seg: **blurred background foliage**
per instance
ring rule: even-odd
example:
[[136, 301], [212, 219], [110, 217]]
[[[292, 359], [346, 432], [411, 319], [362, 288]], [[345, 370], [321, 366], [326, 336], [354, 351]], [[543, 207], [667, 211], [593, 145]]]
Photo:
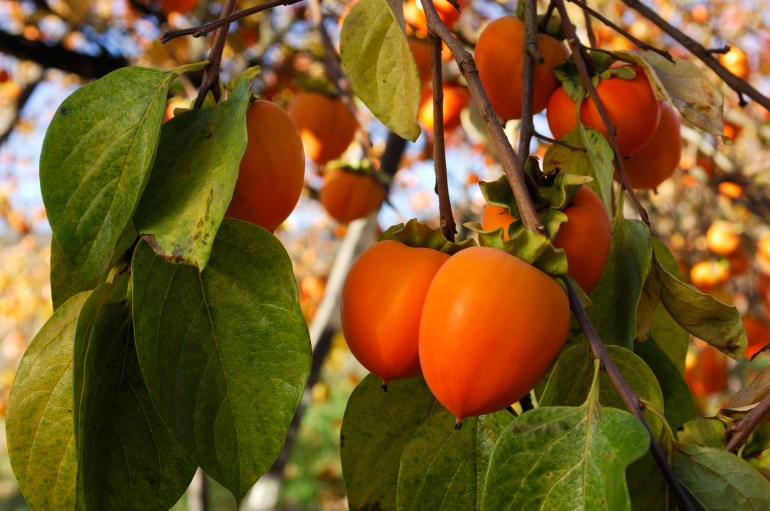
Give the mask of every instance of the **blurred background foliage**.
[[[6, 0], [0, 6], [0, 411], [2, 416], [16, 367], [28, 343], [51, 313], [49, 282], [50, 233], [38, 187], [38, 158], [45, 130], [58, 104], [79, 86], [118, 67], [129, 65], [168, 68], [205, 59], [209, 39], [184, 37], [163, 45], [158, 40], [165, 29], [191, 27], [217, 17], [221, 3], [197, 0]], [[693, 284], [738, 307], [744, 317], [754, 352], [770, 341], [770, 114], [754, 104], [740, 107], [738, 95], [725, 88], [725, 133], [729, 141], [683, 126], [684, 151], [678, 171], [655, 192], [639, 194], [651, 215], [653, 233], [666, 243]], [[338, 334], [333, 336], [319, 379], [308, 391], [309, 404], [282, 472], [277, 509], [343, 510], [346, 506], [338, 452], [340, 427], [347, 397], [364, 374]], [[223, 81], [248, 66], [263, 66], [253, 91], [284, 106], [301, 86], [324, 77], [323, 48], [302, 3], [249, 17], [231, 27], [223, 57]], [[648, 1], [661, 16], [709, 48], [733, 47], [720, 58], [730, 70], [770, 96], [770, 12], [762, 0]], [[323, 297], [328, 276], [346, 227], [331, 220], [314, 197], [321, 182], [320, 169], [307, 163], [307, 190], [295, 212], [276, 233], [293, 259], [303, 313], [311, 322]], [[495, 178], [502, 173], [471, 106], [464, 106], [461, 126], [447, 134], [450, 191], [458, 223], [478, 220], [484, 204], [476, 182]], [[377, 216], [380, 230], [413, 217], [437, 223], [438, 207], [434, 193], [430, 140], [424, 132], [415, 144], [410, 143], [391, 186], [390, 197]], [[688, 380], [704, 416], [716, 413], [730, 395], [744, 386], [769, 363], [765, 354], [736, 363], [693, 339], [688, 359]], [[590, 4], [641, 40], [670, 51], [675, 57], [690, 58], [684, 49], [618, 1], [596, 0]], [[484, 23], [516, 8], [514, 2], [470, 0], [454, 30], [471, 47]], [[0, 434], [0, 511], [27, 509], [13, 477]], [[202, 76], [193, 73], [174, 82], [168, 110], [189, 107]], [[591, 25], [599, 48], [634, 49], [626, 39], [595, 20]], [[324, 24], [335, 42], [339, 37], [339, 20], [349, 6], [341, 0], [323, 2]], [[214, 482], [208, 482], [208, 509], [227, 510], [236, 507], [231, 497]], [[376, 153], [382, 151], [388, 133], [372, 118], [368, 127]], [[454, 63], [446, 60], [444, 76], [459, 76]], [[177, 510], [196, 509], [186, 496], [175, 506]], [[573, 12], [583, 36], [587, 30], [582, 14]], [[535, 119], [538, 132], [548, 133], [542, 114]], [[359, 159], [362, 150], [354, 144], [345, 156]], [[546, 146], [533, 142], [532, 153], [542, 155]], [[240, 10], [255, 4], [257, 0], [239, 0]], [[515, 122], [507, 128], [515, 139]]]

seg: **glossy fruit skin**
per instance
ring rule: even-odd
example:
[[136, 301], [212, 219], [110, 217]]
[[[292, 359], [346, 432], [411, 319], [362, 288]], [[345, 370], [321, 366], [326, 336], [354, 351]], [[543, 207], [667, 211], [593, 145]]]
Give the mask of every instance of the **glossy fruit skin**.
[[[457, 83], [448, 82], [443, 84], [443, 123], [444, 129], [448, 131], [457, 128], [461, 123], [461, 113], [463, 109], [467, 104], [470, 98], [467, 88]], [[433, 95], [432, 87], [424, 87], [421, 102], [418, 111], [418, 119], [422, 127], [431, 134], [434, 128]]]
[[681, 124], [678, 113], [667, 103], [661, 102], [661, 116], [658, 128], [649, 143], [640, 150], [623, 160], [624, 169], [633, 189], [654, 189], [674, 173], [680, 162], [682, 151]]
[[340, 315], [343, 333], [352, 353], [361, 364], [383, 380], [385, 384], [395, 379], [417, 376], [421, 373], [418, 351], [418, 334], [425, 295], [437, 271], [450, 258], [447, 254], [431, 249], [410, 247], [398, 241], [386, 240], [376, 243], [363, 252], [351, 267], [342, 290]]
[[246, 150], [240, 163], [239, 173], [232, 199], [225, 216], [244, 220], [256, 224], [272, 232], [289, 216], [298, 202], [304, 183], [304, 173], [305, 163], [302, 142], [296, 127], [286, 112], [277, 105], [269, 101], [259, 100], [252, 103], [246, 114], [246, 121], [248, 138]]
[[416, 63], [421, 82], [428, 83], [432, 80], [430, 60], [430, 50], [429, 43], [423, 39], [408, 38], [408, 44]]
[[[616, 139], [621, 156], [629, 156], [640, 150], [650, 142], [658, 127], [661, 115], [661, 103], [655, 97], [651, 87], [641, 68], [632, 65], [637, 75], [632, 79], [628, 80], [613, 76], [599, 81], [597, 88], [597, 94], [607, 110], [610, 120], [617, 129]], [[558, 139], [574, 128], [576, 107], [574, 102], [568, 97], [563, 88], [559, 87], [552, 94], [547, 107], [547, 119], [554, 138]], [[607, 132], [597, 108], [592, 99], [586, 98], [581, 105], [580, 118], [583, 125], [596, 129], [607, 138]]]
[[[420, 0], [407, 0], [403, 6], [403, 13], [406, 24], [414, 28], [417, 33], [421, 35], [426, 35], [428, 31], [427, 24], [427, 20]], [[434, 0], [434, 5], [440, 18], [447, 27], [451, 28], [456, 24], [459, 19], [461, 14], [451, 3], [446, 0]], [[461, 10], [464, 8], [465, 0], [457, 0]]]
[[287, 109], [289, 115], [297, 126], [308, 158], [315, 163], [321, 165], [341, 156], [354, 139], [358, 125], [356, 120], [339, 98], [334, 98], [318, 92], [301, 91], [292, 98]]
[[359, 218], [363, 218], [376, 211], [384, 199], [385, 193], [381, 185], [371, 176], [361, 173], [350, 172], [335, 168], [326, 171], [321, 189], [319, 193], [319, 200], [329, 214], [340, 223], [348, 223]]
[[[474, 55], [480, 78], [495, 111], [504, 121], [521, 118], [524, 56], [524, 22], [513, 16], [504, 16], [489, 23], [480, 33], [475, 50]], [[533, 112], [537, 113], [545, 108], [552, 92], [558, 87], [559, 82], [551, 70], [567, 58], [568, 52], [564, 44], [551, 36], [539, 33], [537, 41], [537, 49], [546, 62], [535, 65], [533, 105]]]
[[[611, 237], [611, 224], [605, 208], [597, 194], [584, 185], [576, 194], [571, 205], [563, 211], [569, 219], [559, 227], [559, 231], [553, 241], [554, 246], [565, 250], [568, 263], [568, 275], [576, 281], [587, 294], [592, 290], [600, 276], [609, 252]], [[504, 238], [508, 240], [507, 227], [514, 219], [505, 209], [487, 205], [482, 218], [482, 227], [488, 230], [504, 228]]]
[[458, 420], [503, 409], [521, 399], [546, 373], [566, 341], [570, 316], [567, 296], [562, 288], [548, 275], [510, 254], [489, 247], [470, 247], [455, 254], [439, 269], [426, 295], [420, 323], [419, 352], [424, 377], [433, 394]]

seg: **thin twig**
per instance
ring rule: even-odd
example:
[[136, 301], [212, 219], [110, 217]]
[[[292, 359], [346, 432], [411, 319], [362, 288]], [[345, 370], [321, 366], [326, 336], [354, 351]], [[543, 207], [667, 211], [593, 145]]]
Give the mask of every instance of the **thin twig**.
[[746, 104], [743, 95], [748, 96], [770, 112], [770, 98], [763, 95], [744, 80], [731, 73], [703, 46], [660, 17], [655, 11], [643, 4], [638, 0], [622, 0], [625, 4], [635, 10], [677, 41], [716, 73], [728, 86], [739, 94], [742, 107]]
[[191, 35], [197, 38], [205, 35], [221, 27], [259, 12], [283, 5], [291, 5], [299, 2], [303, 0], [271, 0], [264, 3], [247, 9], [229, 13], [217, 20], [200, 26], [168, 31], [161, 35], [161, 42], [164, 44], [176, 38]]
[[562, 25], [572, 50], [572, 56], [578, 70], [582, 84], [597, 108], [606, 130], [609, 143], [613, 150], [615, 167], [620, 182], [629, 194], [642, 220], [649, 226], [650, 222], [647, 213], [634, 192], [626, 174], [616, 140], [616, 128], [611, 121], [604, 105], [598, 95], [597, 91], [592, 82], [586, 63], [584, 52], [584, 47], [576, 35], [575, 28], [570, 19], [563, 0], [555, 0], [556, 6], [562, 19]]
[[[655, 47], [635, 37], [607, 18], [597, 11], [593, 9], [584, 2], [580, 0], [566, 0], [577, 5], [586, 13], [597, 19], [630, 41], [636, 46], [641, 49], [657, 53], [671, 62], [675, 62], [670, 53]], [[595, 39], [591, 37], [593, 32], [589, 31], [589, 39], [593, 48], [597, 46]]]
[[739, 420], [729, 426], [726, 430], [726, 434], [729, 440], [725, 448], [728, 451], [734, 451], [741, 447], [746, 441], [750, 435], [770, 412], [770, 396], [768, 396]]
[[520, 211], [523, 224], [529, 229], [537, 232], [544, 233], [545, 229], [541, 223], [527, 189], [524, 176], [524, 172], [517, 155], [506, 136], [497, 116], [492, 108], [487, 95], [479, 78], [478, 71], [472, 55], [453, 36], [451, 32], [441, 20], [432, 1], [421, 0], [425, 12], [429, 30], [438, 35], [451, 51], [460, 70], [467, 83], [469, 91], [477, 106], [499, 156], [504, 172], [512, 190]]
[[524, 53], [524, 61], [522, 75], [522, 104], [520, 134], [518, 148], [519, 163], [523, 169], [529, 154], [530, 143], [534, 133], [533, 110], [535, 59], [543, 60], [537, 49], [537, 21], [536, 16], [537, 0], [526, 0], [524, 9], [525, 15], [524, 24], [525, 22], [524, 44], [527, 49]]
[[579, 323], [594, 357], [600, 360], [605, 371], [629, 411], [640, 421], [647, 431], [650, 437], [650, 451], [668, 484], [672, 490], [680, 508], [689, 511], [696, 511], [694, 506], [675, 475], [663, 452], [651, 431], [643, 415], [643, 406], [638, 395], [630, 387], [599, 337], [575, 291], [567, 278], [561, 277], [568, 294], [571, 309]]
[[[202, 106], [209, 91], [213, 93], [215, 100], [219, 100], [220, 93], [219, 86], [219, 74], [222, 56], [226, 40], [228, 25], [224, 24], [216, 33], [214, 37], [214, 42], [208, 56], [209, 64], [206, 66], [203, 79], [194, 106], [196, 109]], [[227, 0], [222, 12], [222, 19], [226, 18], [234, 9], [236, 0]]]
[[572, 151], [576, 151], [585, 153], [587, 152], [586, 148], [574, 146], [561, 140], [559, 140], [546, 136], [536, 131], [532, 134], [537, 138], [545, 142], [562, 146]]
[[432, 32], [429, 32], [430, 61], [432, 74], [433, 98], [433, 131], [434, 167], [436, 179], [436, 191], [439, 201], [440, 223], [441, 229], [446, 239], [453, 242], [455, 240], [456, 228], [451, 205], [448, 186], [443, 119], [443, 86], [441, 53], [442, 47], [441, 39]]

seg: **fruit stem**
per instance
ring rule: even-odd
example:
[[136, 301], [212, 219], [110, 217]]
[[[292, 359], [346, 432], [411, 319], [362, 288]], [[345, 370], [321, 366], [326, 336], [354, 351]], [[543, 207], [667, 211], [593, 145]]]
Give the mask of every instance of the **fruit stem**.
[[695, 511], [693, 504], [674, 473], [672, 468], [647, 423], [642, 412], [643, 406], [639, 397], [628, 384], [604, 345], [589, 318], [578, 296], [570, 283], [568, 278], [561, 276], [562, 281], [567, 291], [571, 309], [579, 323], [589, 346], [595, 358], [599, 359], [611, 382], [618, 392], [630, 413], [634, 415], [646, 429], [650, 438], [650, 451], [662, 474], [672, 490], [680, 508], [687, 511]]
[[456, 422], [454, 428], [456, 430], [461, 430], [462, 428], [462, 420], [464, 419], [458, 418], [456, 416]]
[[451, 206], [448, 186], [443, 119], [443, 86], [441, 53], [442, 45], [440, 37], [429, 31], [430, 62], [432, 74], [433, 98], [434, 169], [436, 178], [436, 191], [439, 201], [440, 223], [442, 232], [449, 242], [455, 242], [456, 228]]
[[562, 20], [563, 28], [572, 51], [572, 58], [576, 65], [581, 79], [581, 83], [593, 101], [600, 115], [606, 129], [608, 140], [613, 151], [615, 167], [621, 184], [629, 194], [636, 209], [644, 223], [649, 227], [650, 221], [646, 211], [631, 187], [623, 165], [616, 138], [616, 128], [611, 121], [604, 105], [598, 95], [596, 88], [593, 84], [587, 65], [583, 47], [576, 34], [575, 28], [569, 17], [564, 0], [554, 0]]
[[429, 30], [440, 37], [450, 50], [461, 72], [467, 83], [469, 92], [475, 101], [488, 132], [498, 154], [505, 173], [517, 202], [523, 224], [530, 230], [541, 233], [545, 233], [545, 228], [541, 223], [527, 189], [524, 177], [524, 170], [516, 153], [504, 132], [501, 124], [491, 105], [481, 82], [478, 71], [473, 57], [453, 35], [439, 17], [433, 2], [429, 0], [421, 0], [426, 17]]
[[682, 45], [711, 69], [732, 89], [739, 94], [740, 103], [741, 107], [746, 105], [743, 95], [748, 96], [770, 112], [770, 98], [763, 95], [756, 89], [744, 80], [733, 74], [729, 71], [703, 46], [663, 19], [652, 9], [646, 6], [638, 0], [622, 0], [625, 5], [635, 10]]

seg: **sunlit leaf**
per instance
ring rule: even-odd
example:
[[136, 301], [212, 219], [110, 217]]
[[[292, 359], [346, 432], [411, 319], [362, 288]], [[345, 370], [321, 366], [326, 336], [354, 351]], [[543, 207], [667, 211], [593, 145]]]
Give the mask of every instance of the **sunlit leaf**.
[[40, 159], [41, 191], [52, 230], [68, 259], [88, 279], [96, 278], [107, 270], [119, 237], [129, 223], [146, 184], [155, 155], [169, 85], [176, 74], [143, 68], [122, 68], [77, 90], [64, 101], [55, 114], [46, 134]]
[[340, 36], [340, 52], [343, 64], [356, 94], [380, 121], [402, 138], [415, 141], [421, 132], [417, 121], [417, 113], [421, 96], [421, 89], [419, 73], [404, 32], [403, 23], [399, 23], [394, 12], [385, 0], [361, 0], [355, 3], [345, 19]]
[[207, 264], [214, 238], [233, 194], [241, 159], [246, 146], [246, 112], [249, 102], [251, 80], [247, 75], [239, 79], [227, 100], [214, 107], [188, 111], [176, 116], [163, 125], [157, 155], [150, 179], [134, 217], [137, 228], [145, 241], [164, 259], [193, 265], [202, 270]]
[[643, 359], [654, 374], [659, 384], [663, 395], [665, 416], [671, 428], [675, 430], [685, 423], [695, 418], [696, 414], [695, 404], [690, 390], [681, 373], [656, 342], [653, 337], [644, 342], [637, 343], [634, 348], [634, 352]]
[[170, 263], [155, 255], [150, 247], [143, 242], [138, 245], [132, 265], [133, 313], [138, 357], [153, 403], [173, 435], [197, 464], [240, 499], [272, 464], [280, 451], [309, 374], [311, 359], [308, 331], [299, 307], [297, 287], [290, 260], [284, 248], [272, 234], [248, 222], [225, 219], [217, 233], [208, 266], [200, 275], [195, 267]]
[[649, 447], [649, 435], [639, 421], [627, 412], [599, 406], [599, 390], [595, 384], [588, 398], [580, 407], [541, 407], [527, 412], [516, 419], [504, 430], [495, 446], [489, 466], [482, 505], [482, 510], [495, 511], [562, 510], [621, 511], [630, 509], [630, 500], [626, 484], [625, 469], [629, 464], [643, 455]]
[[8, 402], [6, 433], [10, 461], [26, 501], [33, 509], [76, 510], [77, 461], [73, 423], [73, 369], [72, 358], [77, 319], [83, 305], [90, 296], [90, 292], [84, 292], [74, 296], [59, 307], [33, 340], [20, 363]]

